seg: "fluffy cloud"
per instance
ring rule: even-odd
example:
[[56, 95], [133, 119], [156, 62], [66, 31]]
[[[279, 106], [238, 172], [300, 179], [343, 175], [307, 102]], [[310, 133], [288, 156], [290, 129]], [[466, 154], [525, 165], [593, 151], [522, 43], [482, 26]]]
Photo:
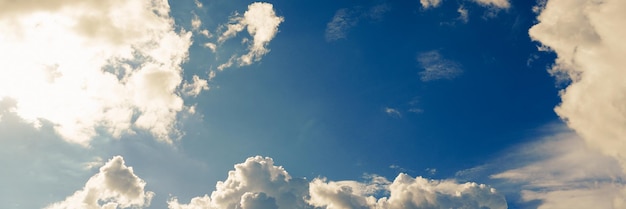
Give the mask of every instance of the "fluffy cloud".
[[227, 209], [233, 209], [245, 206], [249, 208], [257, 208], [261, 205], [271, 205], [275, 204], [279, 208], [306, 208], [304, 200], [308, 187], [308, 183], [305, 179], [293, 178], [281, 166], [275, 166], [272, 159], [258, 156], [249, 158], [243, 163], [235, 165], [235, 170], [229, 171], [227, 180], [218, 182], [216, 186], [216, 190], [212, 192], [210, 196], [198, 197], [192, 199], [191, 203], [187, 204], [180, 204], [176, 198], [168, 202], [170, 209], [204, 208]]
[[230, 21], [231, 23], [225, 26], [226, 30], [218, 38], [218, 42], [221, 43], [237, 35], [237, 34], [245, 29], [252, 37], [251, 41], [244, 39], [244, 42], [248, 42], [248, 53], [240, 56], [235, 56], [228, 62], [219, 66], [218, 69], [222, 70], [233, 65], [234, 61], [240, 66], [246, 66], [261, 60], [262, 56], [269, 52], [267, 46], [269, 43], [275, 36], [278, 31], [278, 26], [284, 21], [283, 17], [276, 16], [273, 5], [268, 3], [257, 2], [249, 5], [247, 10], [243, 16], [233, 16]]
[[149, 206], [154, 193], [144, 190], [146, 183], [134, 174], [132, 167], [127, 167], [121, 156], [117, 156], [109, 160], [105, 165], [101, 167], [99, 173], [90, 178], [83, 189], [76, 192], [72, 195], [68, 197], [63, 201], [52, 204], [45, 208], [50, 209], [71, 209], [75, 208], [98, 209], [133, 208], [144, 208]]
[[187, 58], [188, 49], [191, 43], [191, 33], [183, 31], [175, 32], [173, 19], [169, 15], [169, 4], [163, 0], [127, 0], [93, 1], [57, 0], [41, 2], [29, 1], [0, 1], [0, 29], [7, 32], [0, 34], [0, 62], [3, 66], [0, 70], [0, 99], [11, 98], [18, 101], [14, 112], [37, 127], [44, 121], [52, 123], [56, 132], [68, 141], [87, 146], [96, 133], [105, 132], [116, 138], [140, 130], [149, 132], [161, 141], [169, 142], [177, 136], [176, 123], [177, 114], [186, 108], [178, 90], [183, 80], [181, 65]]
[[622, 40], [626, 35], [626, 29], [619, 27], [626, 24], [626, 15], [620, 8], [626, 8], [626, 2], [618, 0], [608, 0], [601, 2], [589, 0], [576, 2], [559, 0], [552, 0], [547, 2], [546, 6], [538, 17], [539, 23], [530, 29], [529, 33], [532, 38], [555, 52], [558, 56], [550, 73], [566, 77], [571, 80], [571, 84], [561, 92], [562, 103], [555, 110], [566, 122], [573, 129], [585, 139], [589, 145], [600, 150], [605, 154], [615, 157], [626, 171], [626, 127], [622, 124], [626, 124], [626, 84], [623, 80], [626, 76], [626, 60], [622, 59], [626, 51], [626, 44]]
[[364, 19], [380, 20], [384, 14], [390, 10], [389, 6], [385, 4], [381, 4], [372, 7], [367, 10], [363, 10], [359, 7], [355, 7], [350, 9], [346, 8], [337, 10], [331, 21], [327, 25], [325, 32], [325, 37], [326, 41], [334, 41], [346, 38], [347, 34], [350, 29], [358, 24], [358, 22]]
[[504, 197], [498, 194], [494, 189], [482, 184], [470, 183], [458, 183], [452, 180], [437, 181], [419, 177], [413, 178], [405, 174], [401, 174], [392, 182], [380, 176], [368, 176], [366, 182], [348, 181], [329, 181], [323, 178], [317, 178], [309, 182], [305, 179], [293, 178], [280, 166], [276, 166], [271, 158], [256, 157], [248, 158], [244, 163], [235, 165], [235, 170], [230, 171], [226, 181], [218, 182], [215, 190], [209, 195], [193, 198], [189, 204], [181, 204], [175, 197], [168, 202], [169, 209], [213, 208], [218, 209], [252, 208], [326, 208], [330, 209], [373, 208], [387, 209], [414, 208], [485, 208], [498, 209], [507, 207]]
[[438, 51], [431, 51], [429, 52], [421, 53], [417, 59], [420, 65], [423, 69], [425, 70], [419, 73], [422, 81], [429, 81], [443, 79], [452, 79], [460, 75], [462, 71], [460, 64], [450, 60], [444, 59]]

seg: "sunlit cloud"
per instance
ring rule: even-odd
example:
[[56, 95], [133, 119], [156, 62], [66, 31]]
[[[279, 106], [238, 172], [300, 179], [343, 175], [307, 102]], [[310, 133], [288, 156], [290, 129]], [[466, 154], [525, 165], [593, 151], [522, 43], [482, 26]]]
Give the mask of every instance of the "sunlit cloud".
[[128, 167], [121, 156], [116, 156], [109, 160], [105, 165], [100, 168], [99, 172], [88, 180], [83, 189], [77, 191], [63, 201], [52, 204], [46, 207], [46, 209], [62, 209], [85, 208], [101, 209], [122, 208], [144, 208], [149, 206], [154, 193], [143, 189], [147, 183], [134, 174], [132, 167]]
[[167, 1], [130, 0], [126, 1], [98, 1], [77, 3], [72, 1], [48, 1], [44, 4], [21, 1], [5, 5], [0, 16], [0, 27], [5, 33], [0, 34], [0, 44], [3, 48], [0, 53], [0, 61], [3, 65], [0, 75], [0, 99], [14, 98], [17, 102], [14, 112], [37, 127], [43, 120], [52, 123], [56, 132], [67, 141], [87, 146], [95, 135], [102, 131], [116, 138], [139, 131], [147, 131], [161, 141], [170, 142], [181, 134], [176, 129], [176, 116], [186, 108], [177, 90], [183, 81], [181, 64], [187, 60], [188, 49], [191, 43], [191, 33], [175, 30], [173, 19], [169, 15], [169, 6]]

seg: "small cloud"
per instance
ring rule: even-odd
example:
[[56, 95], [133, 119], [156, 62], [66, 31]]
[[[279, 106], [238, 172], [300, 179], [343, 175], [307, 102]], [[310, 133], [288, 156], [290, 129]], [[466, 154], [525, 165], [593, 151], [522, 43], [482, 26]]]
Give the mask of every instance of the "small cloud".
[[196, 75], [193, 75], [193, 79], [191, 83], [189, 83], [185, 81], [183, 85], [183, 92], [185, 95], [194, 97], [198, 95], [204, 90], [209, 90], [208, 81], [200, 78]]
[[435, 80], [446, 79], [450, 80], [460, 75], [462, 72], [460, 64], [450, 60], [444, 59], [438, 51], [431, 51], [420, 54], [417, 59], [420, 65], [423, 69], [425, 70], [419, 73], [422, 81], [430, 81]]
[[389, 116], [396, 117], [402, 117], [402, 114], [396, 109], [388, 107], [387, 106], [384, 110], [386, 114], [387, 113]]
[[354, 7], [350, 9], [346, 8], [341, 9], [337, 10], [331, 21], [327, 25], [325, 33], [325, 37], [326, 41], [330, 42], [346, 38], [348, 32], [351, 28], [355, 26], [363, 19], [377, 20], [381, 20], [384, 14], [388, 12], [391, 8], [386, 4], [382, 4], [371, 7], [367, 10], [363, 11], [360, 7]]
[[424, 9], [435, 8], [441, 5], [441, 0], [420, 0], [420, 3]]
[[437, 173], [437, 169], [435, 168], [426, 168], [425, 171], [430, 175], [435, 175]]
[[217, 49], [217, 45], [214, 43], [208, 42], [203, 45], [203, 46], [209, 49], [214, 53], [215, 53]]
[[276, 15], [272, 4], [257, 2], [249, 5], [247, 10], [242, 16], [237, 14], [230, 19], [231, 23], [224, 26], [226, 29], [218, 38], [218, 43], [222, 43], [227, 40], [236, 36], [237, 34], [245, 29], [252, 37], [251, 41], [246, 38], [241, 43], [248, 43], [248, 51], [247, 53], [229, 60], [228, 63], [221, 64], [218, 68], [221, 70], [236, 63], [240, 66], [245, 66], [250, 65], [254, 62], [258, 62], [270, 50], [266, 47], [278, 32], [278, 27], [284, 20], [284, 18]]
[[84, 166], [85, 170], [90, 170], [94, 168], [102, 166], [103, 164], [104, 163], [102, 158], [98, 157], [96, 157], [93, 161], [85, 163], [84, 162]]
[[193, 17], [191, 21], [192, 30], [197, 31], [198, 31], [202, 24], [201, 20], [200, 20], [198, 15], [194, 14], [193, 13]]
[[457, 10], [458, 14], [459, 12], [459, 17], [456, 19], [463, 21], [461, 22], [467, 23], [469, 20], [468, 11], [462, 4]]
[[484, 7], [491, 7], [499, 9], [508, 9], [510, 6], [510, 4], [508, 0], [472, 0], [476, 3]]
[[203, 8], [203, 4], [198, 0], [194, 0], [194, 2], [197, 8]]

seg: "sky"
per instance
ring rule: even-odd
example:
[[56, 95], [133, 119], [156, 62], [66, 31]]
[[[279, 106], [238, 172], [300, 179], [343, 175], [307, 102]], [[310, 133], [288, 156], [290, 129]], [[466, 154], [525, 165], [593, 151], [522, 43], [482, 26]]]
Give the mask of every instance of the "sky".
[[140, 208], [169, 209], [264, 209], [288, 208], [353, 209], [452, 208], [483, 209], [626, 208], [626, 62], [622, 57], [626, 52], [626, 0], [409, 0], [292, 1], [188, 0], [117, 0], [95, 1], [69, 0], [0, 0], [0, 123], [0, 208], [93, 209]]

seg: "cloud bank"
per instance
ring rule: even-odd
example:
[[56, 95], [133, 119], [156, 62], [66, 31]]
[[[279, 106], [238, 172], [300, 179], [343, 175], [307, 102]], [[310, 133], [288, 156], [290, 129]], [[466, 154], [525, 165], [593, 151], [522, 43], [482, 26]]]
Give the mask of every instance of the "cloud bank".
[[173, 198], [167, 203], [170, 209], [210, 208], [221, 209], [250, 208], [316, 208], [339, 209], [364, 208], [379, 209], [422, 208], [486, 208], [495, 209], [508, 208], [505, 199], [492, 188], [485, 185], [473, 183], [458, 183], [453, 180], [431, 180], [420, 177], [414, 178], [402, 173], [392, 182], [383, 177], [377, 176], [368, 176], [366, 182], [350, 181], [329, 181], [324, 178], [316, 178], [309, 182], [305, 179], [291, 177], [284, 168], [275, 165], [271, 158], [257, 156], [249, 158], [243, 163], [235, 165], [235, 170], [229, 172], [228, 178], [224, 181], [218, 182], [215, 189], [211, 194], [193, 198], [188, 204], [181, 204], [177, 198]]
[[46, 209], [73, 209], [77, 208], [94, 209], [138, 208], [144, 208], [149, 206], [154, 193], [144, 190], [146, 183], [134, 174], [132, 167], [127, 167], [121, 156], [115, 156], [100, 168], [99, 172], [88, 180], [84, 188], [76, 192], [72, 195], [68, 197], [63, 201], [49, 205]]
[[622, 11], [626, 6], [626, 1], [614, 0], [597, 1], [591, 0], [574, 1], [562, 0], [539, 1], [539, 8], [533, 10], [539, 12], [538, 23], [529, 30], [530, 37], [541, 44], [540, 49], [553, 51], [558, 56], [549, 72], [561, 81], [565, 80], [569, 85], [559, 93], [562, 101], [554, 110], [577, 135], [571, 133], [556, 140], [549, 140], [527, 151], [528, 156], [539, 156], [524, 165], [495, 175], [492, 177], [520, 182], [523, 186], [522, 198], [526, 201], [541, 200], [540, 208], [626, 208], [626, 185], [623, 181], [626, 176], [626, 112], [626, 69], [626, 61], [622, 58], [626, 51], [626, 43], [622, 40], [626, 35], [626, 29], [621, 25], [626, 25], [626, 14]]
[[106, 133], [115, 138], [138, 131], [145, 131], [162, 141], [169, 142], [181, 135], [176, 128], [176, 117], [186, 109], [179, 88], [183, 82], [181, 64], [186, 61], [191, 40], [191, 32], [175, 30], [173, 19], [169, 15], [168, 1], [158, 0], [64, 1], [56, 0], [42, 2], [36, 1], [0, 2], [0, 29], [5, 32], [0, 35], [0, 62], [3, 66], [0, 71], [0, 99], [11, 98], [17, 102], [14, 112], [37, 127], [44, 122], [50, 122], [57, 133], [67, 141], [87, 146], [97, 133]]

